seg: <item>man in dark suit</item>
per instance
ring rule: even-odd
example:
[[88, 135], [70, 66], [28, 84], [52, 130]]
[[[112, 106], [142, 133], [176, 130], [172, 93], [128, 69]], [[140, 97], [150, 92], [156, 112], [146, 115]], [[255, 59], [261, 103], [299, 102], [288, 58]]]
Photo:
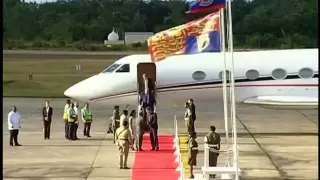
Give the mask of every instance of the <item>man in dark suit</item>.
[[157, 114], [149, 107], [146, 108], [147, 116], [147, 117], [149, 128], [150, 139], [152, 147], [151, 151], [157, 150], [156, 151], [160, 150], [159, 149], [158, 140], [158, 129]]
[[140, 95], [140, 104], [144, 109], [148, 107], [152, 108], [152, 110], [153, 110], [156, 103], [156, 101], [153, 94], [149, 92], [149, 89], [146, 89], [144, 93], [143, 91]]
[[155, 86], [154, 82], [155, 84], [154, 79], [153, 81], [150, 77], [149, 79], [146, 74], [143, 74], [143, 79], [144, 83], [143, 81], [144, 86], [144, 90], [149, 89], [150, 92], [154, 92], [155, 88], [153, 87]]
[[46, 101], [45, 103], [45, 107], [43, 107], [42, 114], [43, 119], [44, 139], [50, 139], [50, 131], [52, 119], [53, 112], [53, 108], [49, 105], [49, 101]]
[[191, 116], [193, 121], [192, 120], [193, 126], [192, 125], [193, 129], [193, 132], [195, 132], [194, 126], [195, 128], [194, 124], [196, 119], [196, 110], [195, 105], [193, 101], [193, 99], [189, 99], [188, 101], [190, 108], [191, 112]]

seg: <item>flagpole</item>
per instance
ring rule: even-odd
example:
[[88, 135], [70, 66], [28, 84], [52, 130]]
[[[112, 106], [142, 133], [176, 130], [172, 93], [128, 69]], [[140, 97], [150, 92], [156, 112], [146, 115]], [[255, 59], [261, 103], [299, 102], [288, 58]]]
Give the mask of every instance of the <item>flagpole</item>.
[[[228, 124], [228, 109], [227, 93], [228, 95], [227, 88], [227, 77], [226, 73], [227, 67], [226, 54], [225, 31], [225, 19], [224, 8], [222, 9], [220, 9], [220, 21], [221, 29], [220, 27], [221, 39], [221, 50], [223, 54], [224, 69], [223, 70], [223, 88], [224, 114], [225, 128], [226, 140], [227, 148], [228, 150], [229, 144], [229, 134], [228, 129], [229, 131]], [[229, 166], [230, 165], [229, 160], [229, 152], [227, 151], [227, 166]]]
[[228, 15], [229, 35], [229, 43], [231, 58], [231, 82], [230, 87], [232, 91], [232, 95], [231, 99], [232, 103], [231, 102], [232, 114], [232, 118], [234, 135], [233, 140], [234, 138], [233, 147], [233, 160], [234, 158], [233, 167], [237, 168], [236, 169], [236, 175], [235, 179], [237, 180], [239, 179], [238, 164], [238, 155], [237, 150], [238, 152], [237, 141], [237, 135], [236, 118], [236, 114], [235, 95], [235, 86], [234, 67], [233, 47], [233, 38], [232, 21], [232, 17], [231, 0], [227, 0], [228, 4], [227, 9], [228, 7]]

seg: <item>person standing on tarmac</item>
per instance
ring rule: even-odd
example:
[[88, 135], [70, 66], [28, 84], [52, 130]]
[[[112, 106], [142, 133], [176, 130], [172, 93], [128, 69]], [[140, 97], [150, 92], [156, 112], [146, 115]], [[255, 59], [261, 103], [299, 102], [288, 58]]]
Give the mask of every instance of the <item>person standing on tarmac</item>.
[[111, 118], [112, 118], [112, 125], [113, 139], [114, 144], [115, 142], [115, 135], [116, 131], [120, 126], [120, 115], [119, 106], [115, 105], [117, 106], [114, 106], [113, 115]]
[[77, 132], [79, 125], [79, 119], [81, 115], [81, 113], [79, 107], [79, 103], [77, 102], [74, 103], [74, 108], [76, 115], [75, 123], [75, 127], [73, 136], [76, 140], [80, 140], [79, 139], [77, 136]]
[[68, 136], [69, 140], [76, 140], [74, 136], [75, 126], [75, 122], [77, 117], [76, 113], [74, 109], [74, 105], [75, 104], [71, 103], [71, 107], [69, 108], [68, 117], [68, 125], [69, 123], [68, 127], [69, 125]]
[[84, 121], [84, 128], [83, 132], [84, 136], [91, 137], [90, 135], [90, 131], [92, 120], [92, 114], [89, 108], [89, 103], [85, 103], [85, 107], [81, 110], [82, 118], [83, 123]]
[[[219, 154], [218, 152], [214, 152], [216, 149], [216, 151], [220, 150], [220, 145], [221, 139], [219, 134], [214, 131], [216, 130], [215, 126], [210, 126], [210, 130], [205, 137], [204, 142], [208, 144], [209, 145], [214, 145], [214, 147], [209, 149], [209, 167], [216, 167]], [[210, 175], [210, 178], [215, 178], [215, 174], [211, 174], [213, 175]]]
[[122, 169], [129, 169], [128, 165], [127, 167], [127, 162], [129, 150], [130, 145], [132, 145], [132, 140], [131, 133], [128, 127], [128, 121], [124, 121], [121, 123], [123, 123], [121, 127], [116, 130], [116, 135], [115, 140], [116, 138], [116, 144], [118, 148], [119, 156], [119, 168]]
[[143, 151], [142, 146], [143, 136], [146, 130], [146, 125], [147, 127], [146, 121], [145, 121], [143, 116], [144, 116], [142, 111], [140, 111], [138, 116], [136, 120], [136, 135], [137, 135], [136, 139], [136, 143], [137, 151]]
[[131, 132], [132, 139], [133, 143], [132, 141], [132, 145], [131, 149], [134, 150], [135, 150], [134, 145], [135, 144], [136, 148], [137, 151], [138, 149], [138, 147], [136, 142], [135, 142], [136, 132], [136, 111], [134, 110], [132, 110], [129, 117], [128, 121], [129, 123], [128, 122], [129, 126], [129, 129]]
[[69, 126], [68, 119], [68, 113], [70, 106], [71, 102], [70, 99], [68, 99], [65, 106], [64, 107], [63, 119], [65, 124], [65, 138], [68, 139], [69, 139], [69, 134], [68, 130], [69, 132], [69, 128], [68, 124]]
[[128, 115], [128, 110], [123, 110], [121, 115], [120, 118], [120, 125], [123, 124], [123, 121], [127, 121], [129, 124]]

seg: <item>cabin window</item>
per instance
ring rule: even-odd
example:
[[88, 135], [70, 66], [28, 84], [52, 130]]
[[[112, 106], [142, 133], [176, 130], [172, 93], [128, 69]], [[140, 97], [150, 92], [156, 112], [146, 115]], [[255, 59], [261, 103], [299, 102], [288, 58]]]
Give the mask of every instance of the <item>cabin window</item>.
[[314, 71], [310, 68], [303, 68], [299, 70], [299, 74], [298, 74], [300, 78], [305, 79], [312, 78], [314, 75]]
[[[231, 77], [231, 72], [228, 70], [226, 70], [226, 78], [228, 81]], [[220, 79], [223, 80], [224, 74], [223, 75], [224, 71], [220, 71], [219, 76]]]
[[120, 66], [122, 65], [120, 64], [113, 64], [111, 65], [106, 67], [104, 71], [103, 69], [103, 73], [107, 73], [106, 72], [110, 73], [114, 71]]
[[121, 66], [116, 72], [117, 73], [129, 73], [130, 71], [130, 64], [125, 64]]
[[278, 69], [274, 69], [272, 72], [272, 78], [278, 80], [285, 79], [287, 76], [287, 74], [285, 70], [281, 68], [276, 68]]
[[200, 81], [205, 79], [206, 77], [206, 76], [205, 72], [201, 71], [196, 71], [192, 74], [192, 78], [197, 81]]
[[257, 70], [251, 69], [247, 71], [246, 74], [247, 79], [252, 80], [256, 80], [259, 76], [259, 72]]

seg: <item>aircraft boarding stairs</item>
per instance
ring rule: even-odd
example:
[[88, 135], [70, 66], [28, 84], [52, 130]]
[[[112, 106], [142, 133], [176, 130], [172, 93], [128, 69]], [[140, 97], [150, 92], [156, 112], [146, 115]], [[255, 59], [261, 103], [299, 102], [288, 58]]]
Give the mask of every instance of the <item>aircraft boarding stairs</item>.
[[[219, 179], [238, 180], [241, 170], [235, 166], [231, 165], [225, 166], [209, 167], [209, 151], [211, 146], [204, 144], [204, 164], [201, 169], [194, 168], [194, 180], [215, 180]], [[175, 162], [178, 166], [176, 170], [179, 172], [179, 180], [189, 180], [190, 175], [189, 173], [188, 160], [187, 155], [188, 157], [187, 137], [183, 134], [179, 134], [178, 122], [177, 121], [176, 116], [174, 116], [174, 144], [173, 149], [174, 147]], [[228, 153], [232, 154], [233, 148], [225, 150], [219, 150], [220, 154], [229, 152]], [[198, 153], [197, 164], [201, 163], [199, 156], [201, 156], [201, 153]], [[216, 178], [210, 178], [210, 174], [216, 174]], [[198, 137], [197, 139], [200, 146], [202, 139]], [[219, 155], [219, 161], [224, 160]], [[199, 146], [199, 151], [201, 149]], [[238, 173], [238, 178], [237, 176]]]

